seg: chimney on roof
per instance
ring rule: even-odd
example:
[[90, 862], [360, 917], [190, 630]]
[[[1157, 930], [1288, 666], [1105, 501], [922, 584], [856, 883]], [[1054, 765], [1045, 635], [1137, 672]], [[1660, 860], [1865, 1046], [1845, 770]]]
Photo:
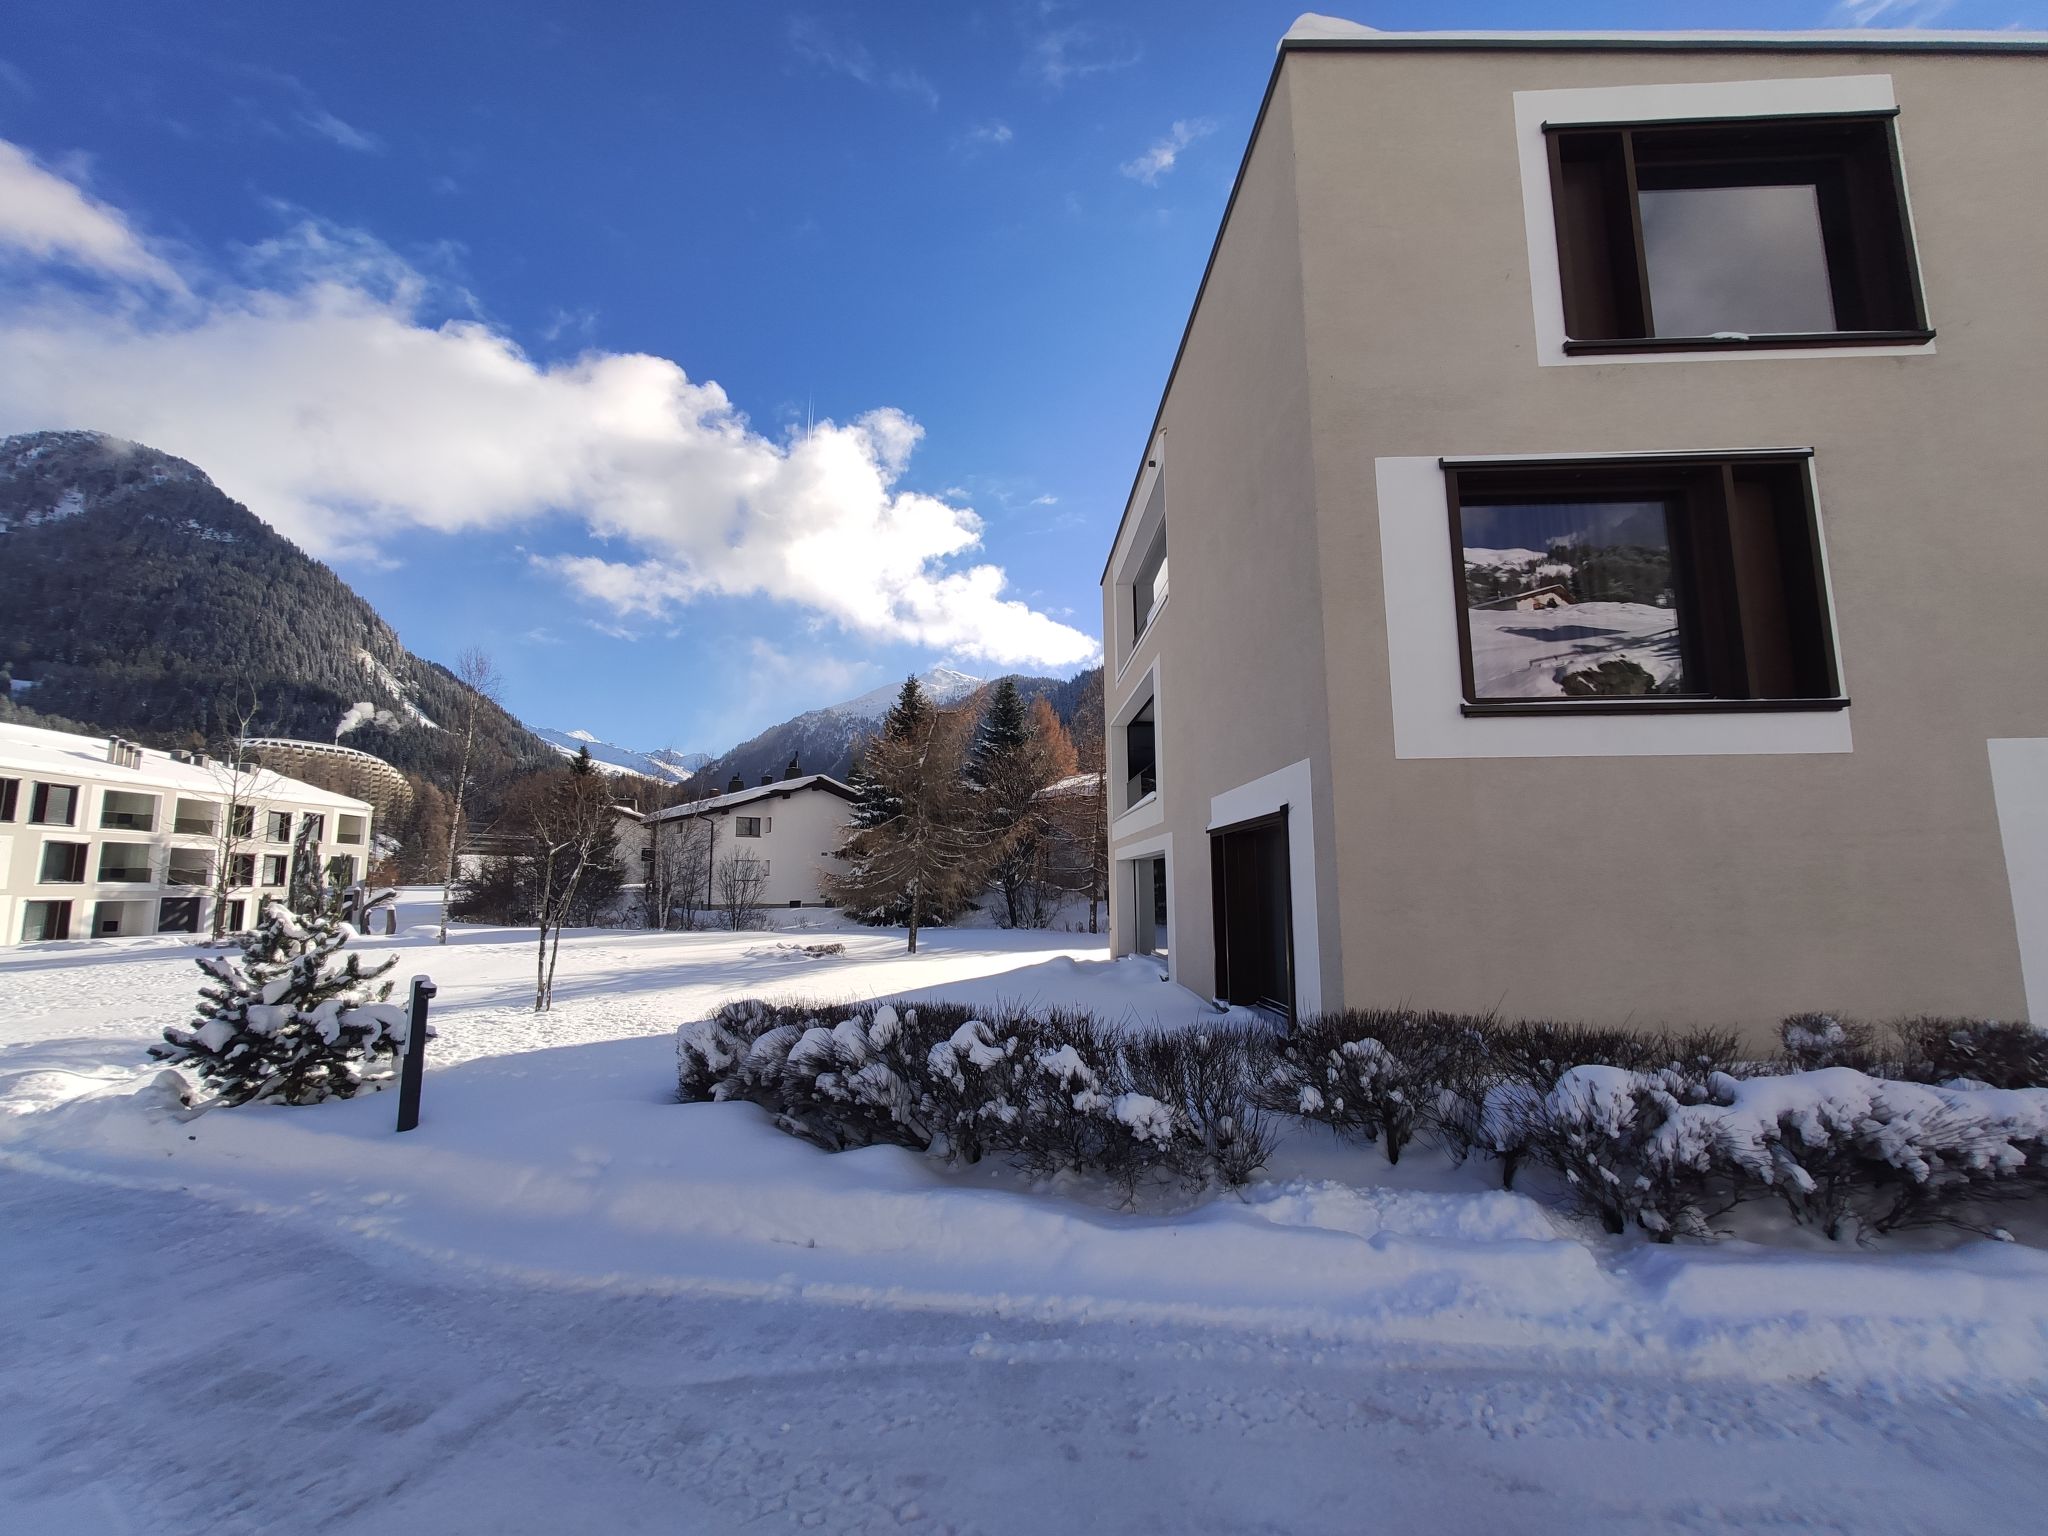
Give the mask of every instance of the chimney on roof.
[[793, 780], [800, 776], [799, 760], [797, 755], [793, 754], [786, 767], [783, 776], [785, 780]]
[[108, 741], [107, 754], [107, 761], [110, 765], [131, 768], [139, 768], [141, 757], [140, 747], [119, 737], [110, 737]]
[[775, 775], [771, 773], [765, 773], [761, 776], [760, 785], [764, 787], [771, 785], [775, 782]]
[[737, 793], [744, 789], [745, 785], [741, 777], [735, 773], [729, 782], [726, 793]]

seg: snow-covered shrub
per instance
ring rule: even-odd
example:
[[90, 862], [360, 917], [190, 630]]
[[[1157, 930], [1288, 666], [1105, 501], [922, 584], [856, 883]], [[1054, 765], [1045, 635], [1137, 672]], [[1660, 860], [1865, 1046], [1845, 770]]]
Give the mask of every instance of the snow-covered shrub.
[[1243, 1184], [1269, 1153], [1276, 1133], [1271, 1120], [1249, 1101], [1249, 1083], [1269, 1068], [1270, 1042], [1258, 1031], [1228, 1030], [1209, 1035], [1135, 1035], [1103, 1026], [1086, 1014], [969, 1009], [958, 1005], [773, 1005], [742, 1001], [678, 1029], [678, 1096], [686, 1101], [748, 1099], [771, 1111], [780, 1127], [830, 1150], [888, 1142], [967, 1162], [1002, 1154], [1039, 1177], [1071, 1172], [1102, 1178], [1133, 1196], [1144, 1181], [1165, 1175], [1192, 1184]]
[[1466, 1096], [1480, 1080], [1486, 1041], [1481, 1021], [1459, 1015], [1380, 1010], [1357, 1010], [1305, 1017], [1291, 1026], [1260, 1092], [1261, 1101], [1272, 1108], [1326, 1124], [1339, 1134], [1380, 1142], [1391, 1164], [1420, 1132], [1460, 1153], [1471, 1139], [1473, 1118]]
[[1540, 1163], [1561, 1175], [1573, 1202], [1616, 1234], [1636, 1225], [1663, 1243], [1679, 1233], [1705, 1237], [1709, 1218], [1730, 1207], [1742, 1194], [1708, 1127], [1684, 1120], [1685, 1106], [1707, 1099], [1712, 1081], [1735, 1081], [1720, 1073], [1703, 1080], [1673, 1066], [1646, 1073], [1615, 1066], [1592, 1065], [1567, 1068], [1547, 1091], [1525, 1081], [1503, 1081], [1489, 1094], [1483, 1118], [1489, 1135], [1519, 1157]]
[[1712, 1159], [1778, 1194], [1796, 1220], [1819, 1227], [1830, 1238], [1930, 1224], [1972, 1225], [1967, 1212], [1975, 1204], [2038, 1191], [2048, 1162], [2048, 1090], [1939, 1086], [1874, 1078], [1846, 1066], [1713, 1082], [1709, 1102], [1679, 1110], [1660, 1133], [1666, 1155], [1702, 1168]]
[[1280, 1044], [1274, 1033], [1260, 1027], [1235, 1027], [1195, 1032], [1155, 1032], [1123, 1035], [1118, 1041], [1125, 1093], [1169, 1107], [1175, 1135], [1164, 1145], [1168, 1163], [1191, 1185], [1213, 1177], [1232, 1189], [1243, 1186], [1268, 1159], [1278, 1139], [1279, 1125], [1269, 1111], [1262, 1092], [1278, 1068]]
[[[1599, 1028], [1559, 1022], [1475, 1020], [1481, 1039], [1466, 1069], [1466, 1086], [1459, 1096], [1473, 1142], [1501, 1162], [1503, 1187], [1512, 1187], [1516, 1170], [1530, 1154], [1530, 1136], [1546, 1128], [1543, 1108], [1567, 1073], [1585, 1065], [1612, 1068], [1632, 1074], [1656, 1074], [1667, 1092], [1679, 1101], [1694, 1102], [1704, 1097], [1706, 1080], [1716, 1072], [1735, 1072], [1740, 1058], [1739, 1042], [1732, 1032], [1701, 1029], [1676, 1033]], [[1555, 1155], [1538, 1159], [1556, 1165]]]
[[192, 1026], [166, 1028], [163, 1043], [150, 1049], [151, 1056], [194, 1071], [212, 1090], [214, 1103], [234, 1105], [265, 1098], [299, 1106], [351, 1095], [403, 1048], [409, 1022], [405, 1008], [387, 1002], [392, 984], [377, 980], [397, 964], [396, 956], [366, 971], [358, 954], [335, 966], [336, 953], [355, 936], [355, 930], [332, 915], [296, 916], [280, 902], [265, 902], [260, 924], [242, 938], [240, 956], [206, 955], [196, 962], [207, 977]]
[[1943, 1083], [1963, 1080], [2003, 1089], [2048, 1088], [2048, 1030], [2028, 1023], [1924, 1016], [1901, 1021], [1894, 1026], [1903, 1058], [1897, 1075], [1916, 1082]]
[[1835, 1067], [1848, 1067], [1860, 1071], [1873, 1071], [1880, 1063], [1876, 1032], [1869, 1024], [1824, 1013], [1801, 1013], [1782, 1019], [1779, 1030], [1785, 1060], [1793, 1070], [1803, 1072]]

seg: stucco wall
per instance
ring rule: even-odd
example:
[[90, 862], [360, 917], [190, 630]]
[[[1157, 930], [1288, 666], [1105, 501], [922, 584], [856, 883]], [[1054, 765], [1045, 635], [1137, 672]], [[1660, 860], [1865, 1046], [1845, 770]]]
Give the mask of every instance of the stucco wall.
[[[1291, 83], [1283, 75], [1248, 166], [1164, 408], [1160, 454], [1166, 492], [1170, 594], [1166, 611], [1120, 679], [1111, 656], [1108, 713], [1113, 721], [1157, 652], [1161, 659], [1158, 717], [1161, 815], [1140, 828], [1112, 827], [1112, 854], [1171, 843], [1172, 975], [1184, 985], [1207, 995], [1214, 980], [1208, 826], [1213, 798], [1303, 761], [1323, 761], [1325, 682], [1313, 512], [1315, 496], [1294, 187]], [[1321, 896], [1309, 918], [1326, 923], [1336, 908], [1335, 867], [1329, 855], [1327, 779], [1317, 778], [1314, 817], [1323, 849], [1315, 860]], [[1334, 997], [1341, 977], [1335, 945], [1324, 943], [1312, 990]], [[1119, 935], [1127, 933], [1127, 892], [1117, 880], [1110, 899]], [[1114, 608], [1105, 604], [1105, 635], [1117, 634]]]
[[[1219, 665], [1205, 739], [1224, 777], [1269, 733], [1300, 739], [1327, 721], [1345, 1000], [1618, 1020], [1722, 1020], [1760, 1028], [1788, 1010], [1827, 1007], [1878, 1014], [1943, 1009], [2009, 1017], [2024, 1011], [2019, 951], [1987, 761], [1986, 738], [2048, 736], [2038, 595], [2047, 567], [2040, 501], [2048, 467], [2041, 385], [2048, 299], [2034, 259], [2048, 231], [2048, 59], [1925, 55], [1382, 53], [1291, 54], [1281, 72], [1294, 144], [1302, 237], [1303, 315], [1276, 317], [1236, 290], [1196, 327], [1222, 343], [1256, 322], [1304, 339], [1316, 532], [1267, 567], [1319, 571], [1318, 645], [1285, 624], [1246, 626]], [[1778, 447], [1813, 447], [1854, 750], [1774, 755], [1400, 758], [1393, 742], [1375, 464], [1387, 457]], [[1831, 75], [1891, 75], [1934, 347], [1928, 355], [1537, 365], [1513, 107], [1516, 90]], [[1218, 582], [1210, 627], [1243, 595], [1273, 605], [1274, 586], [1239, 587], [1233, 550], [1204, 537], [1202, 560], [1175, 555], [1174, 586]], [[1177, 386], [1167, 418], [1212, 424], [1229, 413], [1216, 367]], [[1305, 649], [1325, 657], [1329, 690], [1319, 703], [1297, 697]], [[1270, 380], [1240, 376], [1236, 400], [1260, 405]], [[1260, 537], [1289, 544], [1294, 525], [1278, 519]], [[1280, 476], [1286, 500], [1302, 493], [1297, 468]]]

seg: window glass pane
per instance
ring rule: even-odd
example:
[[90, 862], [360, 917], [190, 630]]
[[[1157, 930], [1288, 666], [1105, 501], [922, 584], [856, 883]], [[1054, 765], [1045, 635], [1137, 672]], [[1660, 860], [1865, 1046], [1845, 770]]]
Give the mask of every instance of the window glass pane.
[[1714, 187], [1639, 192], [1639, 206], [1656, 336], [1829, 332], [1836, 329], [1816, 187], [1810, 184]]
[[1661, 500], [1598, 501], [1461, 507], [1468, 626], [1475, 697], [1482, 699], [1619, 696], [1686, 692], [1673, 573], [1669, 506]]

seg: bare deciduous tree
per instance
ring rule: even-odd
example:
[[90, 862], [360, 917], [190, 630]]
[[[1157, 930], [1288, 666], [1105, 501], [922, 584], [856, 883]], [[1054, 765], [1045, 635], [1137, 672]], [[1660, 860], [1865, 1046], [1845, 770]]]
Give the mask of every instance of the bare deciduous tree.
[[706, 820], [698, 817], [678, 817], [648, 820], [650, 858], [645, 865], [648, 926], [665, 930], [677, 922], [686, 930], [696, 928], [699, 914], [711, 904], [707, 858], [712, 828]]
[[[217, 814], [213, 835], [213, 856], [210, 880], [212, 900], [210, 935], [218, 941], [226, 933], [228, 892], [236, 886], [237, 864], [244, 845], [254, 840], [257, 795], [265, 773], [243, 746], [260, 707], [260, 696], [253, 685], [241, 684], [230, 699], [223, 699], [216, 707], [218, 738], [206, 767], [218, 789]], [[274, 784], [279, 776], [271, 773], [268, 780]]]
[[454, 676], [465, 686], [460, 721], [452, 726], [459, 744], [459, 759], [450, 813], [438, 940], [445, 945], [450, 911], [462, 848], [467, 840], [466, 800], [475, 763], [479, 716], [486, 701], [496, 702], [502, 681], [486, 651], [474, 647], [464, 650], [458, 658]]
[[519, 782], [508, 796], [504, 819], [529, 841], [531, 849], [532, 905], [537, 928], [535, 1012], [549, 1010], [561, 935], [585, 879], [604, 858], [615, 833], [615, 814], [608, 787], [600, 774], [539, 773]]
[[728, 929], [739, 931], [761, 927], [764, 921], [763, 901], [768, 875], [766, 862], [749, 853], [735, 852], [727, 855], [718, 863], [716, 900], [721, 919]]

